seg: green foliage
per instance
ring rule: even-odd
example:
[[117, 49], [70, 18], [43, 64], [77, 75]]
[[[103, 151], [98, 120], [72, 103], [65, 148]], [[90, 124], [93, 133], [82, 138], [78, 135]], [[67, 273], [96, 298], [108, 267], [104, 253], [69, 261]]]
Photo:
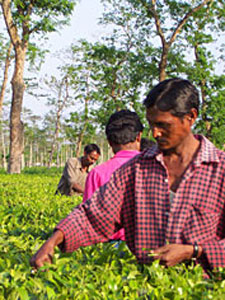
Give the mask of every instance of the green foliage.
[[49, 168], [45, 167], [26, 167], [22, 170], [22, 174], [37, 175], [55, 176], [60, 176], [62, 174], [63, 168], [62, 166], [61, 168], [53, 167]]
[[[44, 60], [45, 53], [49, 51], [46, 49], [41, 49], [40, 46], [44, 48], [43, 41], [44, 41], [43, 36], [50, 32], [54, 32], [61, 28], [64, 25], [68, 25], [70, 20], [69, 18], [73, 11], [74, 7], [77, 2], [76, 0], [55, 0], [50, 2], [45, 0], [33, 1], [29, 1], [13, 0], [15, 1], [10, 1], [11, 3], [10, 7], [12, 16], [12, 20], [17, 29], [18, 36], [19, 36], [22, 42], [29, 41], [27, 52], [27, 57], [30, 63], [30, 69], [35, 69], [33, 68], [40, 69], [41, 64]], [[30, 41], [34, 35], [43, 37], [34, 43]], [[1, 61], [1, 55], [0, 58]]]
[[48, 175], [47, 170], [41, 174], [38, 167], [36, 173], [34, 168], [32, 174], [12, 175], [0, 174], [0, 216], [1, 220], [0, 237], [0, 299], [14, 300], [65, 299], [92, 300], [101, 299], [124, 300], [149, 299], [160, 300], [213, 299], [218, 300], [225, 299], [225, 271], [221, 269], [215, 277], [209, 280], [203, 280], [201, 267], [187, 266], [183, 264], [172, 268], [165, 268], [159, 265], [157, 261], [150, 266], [138, 265], [136, 261], [124, 243], [120, 244], [118, 248], [109, 243], [100, 244], [80, 249], [71, 254], [61, 254], [57, 248], [53, 265], [44, 267], [36, 273], [32, 273], [29, 264], [29, 259], [50, 235], [56, 224], [71, 211], [74, 206], [81, 202], [81, 197], [70, 197], [54, 195], [55, 190], [60, 176], [55, 171], [56, 176], [52, 176], [53, 168]]
[[6, 174], [6, 170], [5, 170], [2, 168], [0, 168], [0, 174]]
[[[224, 144], [225, 136], [224, 132], [225, 126], [224, 120], [225, 106], [224, 98], [225, 92], [225, 76], [222, 74], [218, 76], [215, 72], [215, 68], [216, 64], [223, 64], [223, 57], [217, 57], [217, 62], [214, 53], [208, 46], [214, 41], [215, 37], [214, 35], [209, 34], [208, 28], [209, 22], [208, 18], [203, 18], [198, 14], [192, 24], [188, 24], [187, 28], [186, 37], [189, 43], [189, 47], [193, 46], [194, 52], [194, 58], [193, 62], [187, 63], [183, 70], [187, 75], [189, 80], [195, 84], [199, 89], [200, 92], [201, 106], [200, 116], [197, 123], [197, 131], [205, 135], [215, 144], [220, 148], [224, 150]], [[219, 42], [218, 47], [222, 52], [222, 47]], [[212, 23], [217, 29], [216, 24]]]
[[29, 25], [30, 33], [28, 34], [35, 33], [39, 33], [56, 31], [56, 26], [60, 26], [68, 23], [68, 17], [71, 13], [73, 9], [76, 2], [71, 0], [54, 0], [50, 2], [45, 0], [33, 1], [29, 1], [13, 0], [11, 6], [13, 18], [19, 29], [23, 23], [27, 22], [31, 23]]
[[80, 113], [74, 112], [75, 113], [70, 113], [70, 118], [65, 120], [65, 132], [68, 140], [73, 143], [77, 140], [81, 131], [81, 128], [83, 128], [83, 134], [84, 136], [82, 142], [83, 146], [85, 144], [91, 143], [96, 135], [96, 127], [93, 120], [90, 117], [88, 121], [85, 125], [85, 118], [86, 118], [84, 113]]
[[[71, 60], [62, 68], [70, 75], [72, 79], [70, 87], [73, 90], [76, 107], [76, 112], [71, 113], [71, 119], [76, 120], [75, 125], [75, 131], [79, 132], [76, 128], [80, 126], [81, 129], [87, 127], [87, 121], [92, 125], [96, 125], [97, 129], [104, 129], [106, 123], [113, 112], [122, 109], [133, 109], [138, 112], [142, 112], [143, 108], [141, 103], [142, 99], [142, 90], [147, 80], [149, 86], [150, 82], [154, 78], [153, 74], [157, 71], [149, 55], [154, 54], [152, 49], [139, 49], [138, 54], [133, 51], [132, 41], [128, 39], [120, 44], [116, 44], [116, 36], [110, 36], [109, 38], [96, 43], [90, 43], [82, 39], [77, 43], [71, 46]], [[148, 57], [143, 53], [146, 50]], [[93, 131], [89, 127], [90, 132]]]
[[[125, 57], [127, 62], [123, 61], [127, 66], [126, 72], [122, 69], [128, 78], [124, 77], [127, 84], [127, 88], [128, 94], [124, 93], [126, 105], [132, 103], [136, 111], [142, 115], [143, 109], [138, 101], [140, 96], [140, 89], [136, 89], [136, 84], [143, 89], [151, 89], [159, 74], [159, 70], [162, 65], [162, 53], [168, 51], [164, 67], [167, 78], [176, 77], [187, 78], [196, 85], [199, 90], [201, 99], [201, 115], [199, 118], [196, 130], [205, 135], [219, 147], [224, 149], [224, 112], [225, 108], [224, 101], [224, 75], [221, 75], [224, 64], [224, 46], [222, 43], [222, 37], [224, 33], [224, 22], [225, 6], [224, 1], [210, 1], [202, 6], [199, 10], [194, 11], [192, 10], [204, 2], [199, 0], [195, 1], [176, 1], [172, 0], [166, 1], [126, 0], [104, 0], [105, 8], [101, 23], [105, 25], [114, 25], [112, 35], [105, 40], [111, 42], [111, 48], [122, 49], [126, 52], [125, 46], [130, 45], [129, 52]], [[107, 114], [103, 111], [109, 111], [113, 104], [111, 99], [104, 103], [103, 110], [97, 111], [99, 118], [105, 121], [104, 116]], [[182, 23], [181, 20], [185, 20], [182, 28], [177, 32], [175, 31], [178, 25]], [[131, 65], [132, 57], [134, 58], [134, 66]], [[111, 65], [111, 69], [115, 68], [116, 63]], [[185, 15], [190, 13], [189, 17], [184, 19]], [[106, 55], [100, 57], [105, 61]], [[107, 55], [110, 52], [103, 49]], [[106, 84], [107, 89], [111, 84]], [[138, 73], [139, 77], [135, 78]], [[220, 67], [219, 71], [216, 69]]]

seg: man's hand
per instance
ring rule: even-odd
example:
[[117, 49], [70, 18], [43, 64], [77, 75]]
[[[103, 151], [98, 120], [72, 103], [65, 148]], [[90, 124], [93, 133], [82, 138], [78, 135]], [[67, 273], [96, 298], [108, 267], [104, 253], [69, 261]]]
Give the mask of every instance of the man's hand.
[[75, 192], [84, 193], [84, 188], [80, 185], [76, 183], [73, 183], [72, 187], [71, 187]]
[[[162, 264], [168, 267], [173, 266], [183, 261], [191, 259], [193, 254], [193, 245], [173, 244], [169, 244], [156, 249], [152, 251], [151, 252], [152, 255], [153, 253], [154, 259], [159, 259], [161, 264]], [[199, 256], [201, 255], [202, 249], [203, 248], [199, 247]]]
[[64, 238], [64, 237], [63, 233], [59, 230], [57, 230], [42, 246], [34, 255], [31, 259], [30, 261], [30, 265], [36, 269], [38, 269], [43, 266], [47, 263], [51, 264], [53, 259], [54, 252], [54, 248], [58, 245], [63, 242]]

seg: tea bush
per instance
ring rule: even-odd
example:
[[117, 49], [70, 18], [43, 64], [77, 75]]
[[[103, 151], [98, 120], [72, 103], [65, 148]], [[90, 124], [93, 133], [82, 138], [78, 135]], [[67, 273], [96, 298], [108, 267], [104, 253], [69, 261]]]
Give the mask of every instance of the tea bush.
[[81, 300], [98, 299], [122, 300], [145, 299], [172, 299], [176, 300], [187, 299], [225, 299], [225, 273], [222, 269], [211, 280], [204, 280], [202, 276], [202, 270], [200, 266], [195, 267], [182, 265], [167, 269], [159, 265], [157, 261], [150, 266], [140, 266], [123, 242], [117, 247], [109, 243], [100, 244], [80, 249], [71, 254], [62, 254], [57, 248], [53, 265], [44, 267], [32, 275], [29, 259], [50, 235], [56, 224], [71, 211], [73, 207], [81, 201], [81, 197], [69, 197], [54, 195], [57, 184], [60, 176], [58, 172], [51, 171], [49, 176], [47, 171], [31, 170], [19, 175], [0, 174], [0, 218], [1, 222], [0, 235], [0, 299], [20, 300], [37, 299], [58, 299], [62, 300], [75, 299]]

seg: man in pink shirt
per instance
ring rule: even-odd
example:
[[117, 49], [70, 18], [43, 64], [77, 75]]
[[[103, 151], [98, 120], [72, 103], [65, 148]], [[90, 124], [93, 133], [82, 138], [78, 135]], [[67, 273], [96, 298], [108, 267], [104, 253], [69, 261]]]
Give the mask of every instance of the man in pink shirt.
[[[95, 191], [101, 186], [108, 182], [113, 172], [119, 168], [125, 163], [139, 153], [140, 149], [141, 135], [143, 130], [143, 126], [137, 114], [128, 110], [122, 110], [113, 114], [112, 114], [106, 126], [106, 134], [109, 145], [112, 147], [113, 152], [115, 155], [110, 159], [102, 164], [97, 166], [91, 170], [87, 177], [86, 181], [84, 194], [83, 198], [83, 202], [90, 198]], [[111, 240], [125, 240], [125, 236], [124, 229], [120, 229], [119, 231], [112, 235]]]

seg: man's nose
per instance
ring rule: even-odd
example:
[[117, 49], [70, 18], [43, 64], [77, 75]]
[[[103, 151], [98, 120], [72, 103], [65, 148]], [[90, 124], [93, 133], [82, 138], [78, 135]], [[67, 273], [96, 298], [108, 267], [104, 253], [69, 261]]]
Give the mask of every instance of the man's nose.
[[162, 133], [160, 129], [156, 127], [153, 127], [152, 130], [152, 134], [155, 139], [162, 136]]

